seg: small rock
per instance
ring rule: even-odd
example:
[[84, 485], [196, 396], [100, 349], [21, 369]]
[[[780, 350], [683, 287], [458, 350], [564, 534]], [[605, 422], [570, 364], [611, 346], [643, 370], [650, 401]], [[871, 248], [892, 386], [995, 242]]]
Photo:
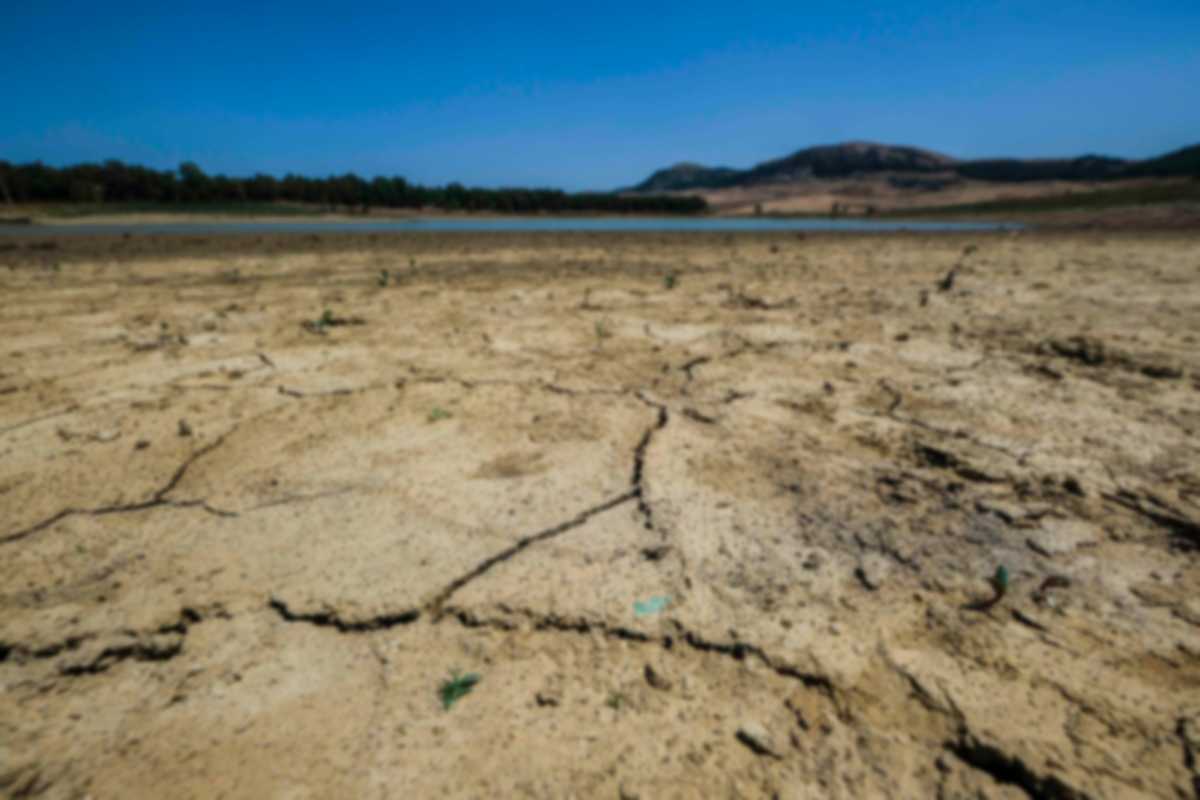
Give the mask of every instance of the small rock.
[[539, 707], [556, 707], [560, 704], [561, 698], [560, 693], [556, 690], [542, 690], [535, 695], [535, 699]]
[[892, 567], [885, 557], [874, 553], [869, 553], [862, 558], [854, 571], [854, 576], [865, 589], [873, 592], [878, 590], [883, 584]]
[[651, 665], [646, 664], [644, 670], [644, 676], [648, 684], [653, 688], [663, 691], [667, 691], [671, 689], [672, 683], [662, 675], [655, 670]]
[[768, 731], [760, 724], [755, 722], [748, 722], [741, 725], [736, 732], [736, 739], [757, 755], [776, 759], [780, 758]]
[[190, 437], [193, 433], [192, 429], [185, 419], [180, 419], [178, 423], [178, 435], [182, 437]]
[[135, 444], [135, 450], [144, 450], [150, 446], [150, 440], [140, 439]]

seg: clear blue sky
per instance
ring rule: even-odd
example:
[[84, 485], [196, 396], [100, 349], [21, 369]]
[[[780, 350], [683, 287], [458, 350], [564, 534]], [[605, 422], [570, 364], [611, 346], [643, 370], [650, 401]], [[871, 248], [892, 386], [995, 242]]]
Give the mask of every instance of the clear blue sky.
[[862, 139], [923, 146], [961, 157], [1108, 154], [1139, 158], [1200, 141], [1200, 0], [953, 0], [789, 2], [560, 2], [323, 3], [165, 2], [106, 3], [36, 0], [9, 4], [0, 23], [0, 159], [62, 164], [113, 158], [169, 169], [190, 158], [211, 173], [399, 174], [420, 182], [610, 188], [635, 182], [659, 167], [683, 160], [742, 167], [813, 144]]

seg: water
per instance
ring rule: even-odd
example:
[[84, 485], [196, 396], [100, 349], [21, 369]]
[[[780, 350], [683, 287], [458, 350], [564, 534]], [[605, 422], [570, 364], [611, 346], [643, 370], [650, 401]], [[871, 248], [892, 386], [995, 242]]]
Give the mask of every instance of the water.
[[251, 222], [86, 223], [31, 225], [0, 225], [0, 236], [92, 235], [113, 234], [255, 234], [302, 233], [488, 232], [743, 232], [764, 231], [787, 232], [878, 232], [901, 231], [928, 232], [971, 232], [1020, 230], [1023, 225], [1008, 223], [811, 218], [797, 219], [754, 218], [604, 217], [600, 218], [540, 217], [461, 218], [343, 221]]

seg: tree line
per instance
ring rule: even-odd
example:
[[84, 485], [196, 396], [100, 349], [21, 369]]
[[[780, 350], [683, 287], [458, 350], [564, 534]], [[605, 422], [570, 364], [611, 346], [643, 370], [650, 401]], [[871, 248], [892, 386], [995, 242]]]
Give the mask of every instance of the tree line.
[[366, 212], [373, 207], [509, 213], [625, 213], [698, 214], [708, 209], [704, 199], [697, 196], [636, 196], [596, 192], [572, 193], [546, 188], [470, 188], [454, 182], [440, 188], [411, 183], [399, 176], [365, 179], [352, 173], [318, 179], [289, 173], [281, 178], [261, 173], [242, 178], [206, 174], [195, 162], [185, 162], [176, 170], [157, 170], [113, 160], [98, 164], [81, 164], [57, 169], [38, 162], [17, 165], [0, 160], [0, 203], [140, 203], [192, 205], [285, 202], [312, 205], [331, 209], [346, 208]]

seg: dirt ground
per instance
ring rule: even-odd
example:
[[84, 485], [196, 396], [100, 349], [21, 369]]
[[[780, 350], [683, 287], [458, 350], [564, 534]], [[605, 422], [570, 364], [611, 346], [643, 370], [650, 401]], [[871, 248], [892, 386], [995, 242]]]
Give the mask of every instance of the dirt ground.
[[[1180, 234], [795, 235], [516, 234], [42, 239], [0, 239], [0, 796], [115, 797], [1200, 797], [1200, 236]], [[438, 690], [454, 671], [479, 676], [472, 690], [446, 710]]]

